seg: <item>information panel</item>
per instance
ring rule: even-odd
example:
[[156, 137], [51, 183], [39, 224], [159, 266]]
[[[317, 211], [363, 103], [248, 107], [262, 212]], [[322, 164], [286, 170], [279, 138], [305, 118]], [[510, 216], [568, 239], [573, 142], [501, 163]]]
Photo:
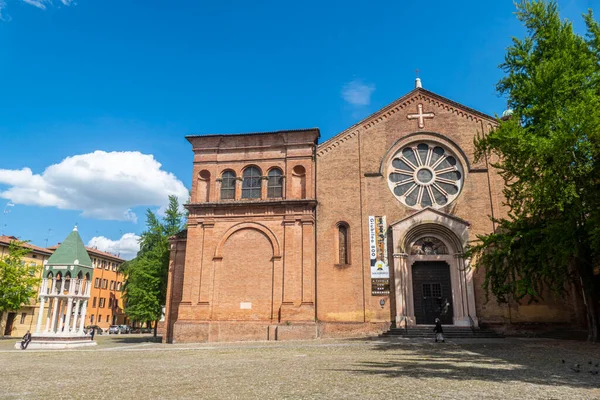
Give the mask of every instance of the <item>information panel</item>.
[[372, 296], [386, 296], [390, 294], [390, 278], [388, 261], [387, 240], [387, 228], [385, 216], [369, 216], [369, 245], [372, 291]]

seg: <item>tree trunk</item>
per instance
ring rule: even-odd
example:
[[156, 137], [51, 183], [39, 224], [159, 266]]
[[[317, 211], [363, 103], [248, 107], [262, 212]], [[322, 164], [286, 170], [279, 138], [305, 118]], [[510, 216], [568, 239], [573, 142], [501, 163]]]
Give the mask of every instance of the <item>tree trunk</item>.
[[[600, 324], [598, 300], [593, 290], [593, 282], [589, 282], [588, 279], [583, 279], [580, 274], [580, 279], [583, 299], [586, 310], [588, 330], [588, 341], [596, 342], [600, 342]], [[593, 280], [593, 277], [589, 278]]]
[[158, 324], [158, 320], [154, 321], [154, 338], [158, 337], [157, 336], [157, 330]]

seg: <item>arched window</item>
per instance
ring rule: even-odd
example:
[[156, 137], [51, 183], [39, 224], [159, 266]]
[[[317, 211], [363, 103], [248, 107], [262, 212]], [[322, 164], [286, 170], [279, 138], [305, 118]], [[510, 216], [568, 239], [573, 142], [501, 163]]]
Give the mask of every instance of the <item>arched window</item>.
[[350, 264], [349, 253], [349, 229], [348, 225], [344, 223], [340, 223], [338, 226], [338, 264], [343, 265]]
[[283, 197], [283, 176], [282, 171], [278, 168], [272, 168], [268, 173], [268, 177], [267, 198], [279, 198]]
[[70, 272], [67, 272], [65, 275], [65, 284], [64, 288], [65, 292], [68, 292], [70, 288], [71, 280], [71, 276]]
[[261, 198], [261, 182], [262, 178], [260, 169], [256, 167], [249, 167], [244, 170], [243, 174], [242, 193], [242, 198], [252, 199], [255, 198]]
[[62, 275], [59, 271], [59, 273], [57, 273], [56, 278], [55, 289], [56, 293], [60, 293], [61, 286], [62, 282]]
[[222, 173], [221, 188], [221, 200], [235, 199], [235, 188], [236, 176], [235, 172], [231, 171], [226, 171]]

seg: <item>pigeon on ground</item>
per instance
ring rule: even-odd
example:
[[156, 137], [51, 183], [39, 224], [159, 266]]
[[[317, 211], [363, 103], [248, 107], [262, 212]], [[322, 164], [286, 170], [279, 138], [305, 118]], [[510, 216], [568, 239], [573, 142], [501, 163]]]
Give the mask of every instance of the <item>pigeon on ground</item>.
[[593, 365], [597, 368], [599, 367], [599, 363], [597, 362]]
[[594, 371], [590, 370], [589, 373], [593, 375], [598, 375], [599, 371], [597, 370]]
[[591, 365], [592, 365], [592, 361], [588, 361], [588, 364]]
[[571, 370], [578, 373], [580, 372], [580, 365], [578, 364], [576, 364], [572, 367], [570, 367]]
[[560, 361], [564, 364], [565, 364], [565, 360], [563, 359]]

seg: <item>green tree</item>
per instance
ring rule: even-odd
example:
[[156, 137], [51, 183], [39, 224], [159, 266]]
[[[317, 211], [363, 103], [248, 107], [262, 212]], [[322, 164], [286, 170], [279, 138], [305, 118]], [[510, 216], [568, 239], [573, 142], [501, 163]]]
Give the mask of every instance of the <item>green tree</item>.
[[587, 312], [589, 340], [599, 341], [599, 277], [596, 273], [600, 258], [600, 172], [598, 161], [600, 146], [600, 27], [593, 17], [591, 10], [584, 16], [588, 30], [586, 38], [574, 33], [571, 22], [561, 20], [556, 1], [523, 1], [517, 5], [517, 17], [528, 30], [525, 39], [514, 39], [501, 66], [507, 75], [496, 85], [499, 92], [506, 96], [514, 112], [511, 119], [500, 122], [499, 127], [486, 136], [476, 138], [476, 159], [488, 158], [506, 182], [504, 192], [509, 210], [508, 217], [496, 221], [497, 228], [493, 234], [479, 236], [479, 241], [469, 252], [476, 257], [476, 266], [485, 269], [484, 287], [501, 302], [537, 301], [550, 294], [563, 296], [574, 285], [582, 296]]
[[152, 210], [147, 210], [146, 217], [146, 231], [140, 235], [140, 250], [134, 259], [123, 264], [121, 270], [127, 278], [124, 290], [124, 295], [126, 302], [125, 312], [128, 317], [137, 321], [150, 322], [154, 321], [154, 335], [156, 336], [158, 322], [162, 315], [162, 307], [166, 301], [167, 286], [170, 250], [168, 238], [181, 230], [184, 224], [183, 215], [179, 209], [179, 202], [175, 196], [169, 196], [169, 205], [161, 222]]
[[5, 311], [17, 310], [27, 303], [37, 295], [37, 289], [40, 282], [39, 273], [40, 267], [36, 265], [28, 265], [22, 260], [29, 252], [28, 248], [23, 247], [24, 241], [10, 241], [8, 255], [0, 259], [0, 321]]

